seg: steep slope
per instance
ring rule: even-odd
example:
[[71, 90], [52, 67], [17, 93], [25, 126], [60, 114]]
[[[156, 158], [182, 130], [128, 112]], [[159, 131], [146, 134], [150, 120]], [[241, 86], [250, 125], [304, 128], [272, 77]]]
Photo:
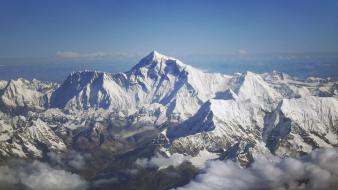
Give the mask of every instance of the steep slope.
[[176, 114], [180, 117], [186, 118], [185, 115], [189, 116], [197, 111], [197, 110], [204, 102], [213, 97], [214, 97], [217, 92], [225, 90], [227, 88], [230, 77], [222, 74], [217, 74], [205, 73], [188, 65], [186, 65], [180, 61], [174, 58], [165, 56], [154, 51], [142, 60], [127, 73], [129, 80], [131, 81], [130, 90], [136, 92], [141, 102], [148, 103], [159, 103], [167, 108], [166, 115]]
[[43, 111], [48, 105], [49, 97], [51, 92], [55, 89], [57, 85], [53, 83], [46, 83], [36, 80], [29, 81], [20, 78], [16, 80], [10, 80], [6, 85], [1, 91], [0, 98], [0, 106], [1, 110], [6, 111], [15, 112], [19, 112], [31, 110], [38, 111], [38, 110]]
[[93, 71], [85, 71], [81, 72], [75, 72], [69, 75], [67, 79], [63, 83], [51, 96], [51, 108], [62, 108], [78, 110], [85, 110], [91, 108], [95, 109], [100, 108], [107, 109], [111, 107], [118, 109], [123, 109], [128, 107], [133, 108], [129, 103], [132, 103], [127, 99], [129, 98], [126, 94], [125, 90], [118, 84], [114, 80], [113, 76], [108, 73]]
[[7, 85], [8, 81], [2, 80], [0, 80], [0, 93], [2, 89], [3, 90]]
[[[337, 146], [337, 120], [336, 116], [338, 109], [336, 106], [337, 102], [336, 98], [324, 99], [308, 95], [300, 99], [283, 99], [283, 94], [276, 90], [259, 75], [249, 72], [242, 74], [238, 74], [231, 79], [230, 85], [229, 89], [217, 95], [216, 99], [212, 99], [203, 105], [195, 115], [182, 124], [174, 127], [170, 127], [166, 130], [165, 134], [168, 144], [165, 145], [169, 152], [187, 153], [193, 155], [197, 155], [199, 151], [205, 149], [211, 152], [221, 152], [225, 151], [226, 158], [235, 157], [243, 162], [247, 162], [254, 157], [255, 153], [270, 152], [263, 146], [267, 146], [272, 153], [276, 153], [275, 149], [279, 147], [279, 142], [289, 138], [285, 134], [291, 125], [300, 125], [302, 129], [295, 129], [295, 134], [302, 137], [306, 143], [315, 142], [315, 147], [328, 147]], [[300, 147], [304, 146], [300, 140], [289, 142], [287, 146], [291, 146]], [[287, 147], [287, 155], [293, 154], [294, 150], [291, 150]], [[309, 149], [304, 148], [303, 152], [310, 152], [313, 148]], [[309, 126], [302, 126], [305, 122], [310, 122]], [[282, 80], [280, 74], [276, 80]], [[285, 112], [289, 115], [284, 117]], [[312, 117], [318, 119], [313, 121]]]
[[2, 115], [1, 118], [2, 127], [6, 127], [6, 131], [2, 131], [0, 142], [0, 157], [21, 157], [25, 158], [34, 157], [42, 157], [44, 151], [46, 152], [50, 151], [57, 152], [64, 151], [66, 150], [66, 146], [61, 138], [53, 131], [51, 127], [44, 122], [39, 119], [27, 121], [26, 117], [22, 116], [18, 116], [11, 118]]
[[324, 147], [332, 147], [338, 145], [338, 99], [330, 97], [326, 98], [309, 96], [304, 98], [294, 99], [284, 99], [273, 113], [273, 114], [266, 118], [266, 125], [264, 133], [264, 140], [271, 151], [279, 155], [288, 154], [286, 155], [308, 152], [315, 148]]
[[243, 101], [248, 101], [252, 104], [255, 104], [261, 107], [262, 109], [267, 110], [272, 110], [274, 107], [276, 103], [277, 103], [282, 99], [282, 95], [277, 92], [276, 90], [271, 87], [264, 81], [260, 75], [247, 71], [249, 72], [239, 75], [233, 77], [231, 83], [231, 88], [233, 92], [237, 94], [238, 100]]
[[202, 106], [195, 116], [189, 119], [179, 127], [173, 130], [168, 130], [168, 135], [170, 138], [174, 138], [187, 136], [205, 132], [212, 132], [218, 136], [227, 135], [229, 140], [231, 137], [240, 136], [248, 133], [246, 130], [250, 130], [258, 126], [262, 126], [263, 122], [261, 117], [261, 120], [255, 120], [259, 118], [257, 114], [259, 108], [255, 108], [248, 104], [243, 103], [232, 100], [217, 100], [211, 99]]
[[6, 141], [12, 138], [13, 134], [13, 128], [10, 123], [8, 117], [6, 117], [6, 115], [1, 112], [0, 113], [0, 142], [5, 141]]
[[192, 117], [179, 126], [167, 129], [166, 135], [170, 144], [167, 145], [169, 152], [173, 153], [177, 152], [196, 156], [200, 151], [205, 150], [212, 152], [222, 153], [224, 157], [232, 159], [238, 159], [241, 163], [246, 164], [250, 162], [256, 153], [253, 152], [269, 152], [261, 144], [265, 112], [259, 107], [249, 103], [247, 101], [225, 100], [214, 100], [212, 99], [203, 105], [196, 115]]
[[247, 101], [231, 100], [210, 100], [202, 106], [200, 110], [192, 117], [185, 122], [175, 127], [170, 127], [165, 131], [164, 136], [167, 139], [163, 145], [171, 153], [179, 153], [197, 156], [200, 151], [204, 150], [221, 153], [225, 159], [234, 159], [239, 161], [243, 164], [248, 164], [257, 156], [268, 155], [271, 153], [280, 156], [298, 156], [310, 152], [316, 148], [338, 147], [338, 100], [335, 98], [326, 98], [309, 96], [304, 98], [294, 99], [284, 99], [273, 112], [266, 112], [258, 105]]

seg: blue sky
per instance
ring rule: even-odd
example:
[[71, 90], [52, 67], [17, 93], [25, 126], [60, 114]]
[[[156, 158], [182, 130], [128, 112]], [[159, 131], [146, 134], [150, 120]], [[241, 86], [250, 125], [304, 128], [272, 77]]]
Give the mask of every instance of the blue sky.
[[0, 0], [0, 65], [9, 64], [24, 64], [78, 62], [98, 62], [134, 61], [155, 49], [161, 52], [193, 62], [201, 57], [207, 59], [211, 57], [216, 62], [222, 62], [230, 56], [258, 55], [273, 54], [277, 56], [293, 54], [338, 54], [338, 1], [330, 0], [270, 0], [206, 0], [202, 1], [172, 0], [145, 1], [139, 0], [130, 1], [126, 0], [117, 1], [91, 0]]

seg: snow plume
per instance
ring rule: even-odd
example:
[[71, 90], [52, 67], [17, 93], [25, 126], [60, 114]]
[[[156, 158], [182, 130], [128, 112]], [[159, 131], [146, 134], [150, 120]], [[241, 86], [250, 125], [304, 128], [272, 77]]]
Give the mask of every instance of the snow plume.
[[175, 167], [181, 164], [186, 161], [190, 161], [188, 160], [192, 157], [179, 154], [175, 153], [169, 157], [165, 157], [161, 155], [157, 155], [149, 159], [145, 158], [139, 159], [136, 160], [136, 165], [146, 168], [157, 168], [161, 169], [166, 168], [170, 166], [174, 166]]
[[237, 190], [260, 189], [275, 189], [282, 190], [305, 189], [335, 189], [338, 185], [338, 149], [321, 149], [313, 151], [310, 155], [298, 159], [288, 158], [271, 161], [261, 159], [257, 159], [250, 168], [241, 168], [238, 164], [231, 161], [221, 162], [223, 161], [215, 161], [209, 162], [203, 173], [198, 175], [195, 179], [185, 186], [177, 189], [178, 190], [210, 190], [208, 189], [219, 190], [235, 189]]
[[7, 188], [12, 186], [14, 187], [9, 189], [23, 189], [46, 190], [82, 190], [87, 188], [87, 182], [78, 175], [69, 172], [61, 169], [57, 169], [53, 168], [48, 164], [37, 161], [30, 163], [17, 161], [13, 162], [5, 166], [0, 166], [0, 189], [3, 187]]

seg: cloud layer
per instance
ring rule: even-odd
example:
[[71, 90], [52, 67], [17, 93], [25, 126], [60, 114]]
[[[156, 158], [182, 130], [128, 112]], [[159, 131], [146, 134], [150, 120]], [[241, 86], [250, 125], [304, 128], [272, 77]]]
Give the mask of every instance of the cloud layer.
[[259, 189], [276, 189], [280, 190], [307, 189], [334, 189], [338, 184], [338, 149], [321, 149], [313, 152], [308, 156], [299, 159], [287, 158], [276, 161], [271, 161], [259, 159], [249, 168], [243, 168], [231, 161], [224, 162], [220, 161], [214, 161], [210, 162], [203, 173], [198, 175], [195, 179], [185, 186], [177, 189], [178, 190], [207, 190], [211, 189], [216, 190], [221, 190], [234, 189], [238, 190]]
[[0, 184], [5, 183], [10, 184], [16, 186], [22, 186], [28, 189], [41, 190], [82, 190], [87, 188], [87, 182], [78, 175], [69, 172], [61, 169], [57, 169], [53, 168], [47, 164], [37, 161], [31, 163], [19, 162], [4, 166], [0, 166]]

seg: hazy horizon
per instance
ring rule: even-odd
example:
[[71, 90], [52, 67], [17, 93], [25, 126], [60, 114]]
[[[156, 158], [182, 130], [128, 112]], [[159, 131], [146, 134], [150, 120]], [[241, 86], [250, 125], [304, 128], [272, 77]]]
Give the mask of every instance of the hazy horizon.
[[227, 74], [249, 70], [260, 73], [276, 70], [297, 76], [308, 76], [333, 77], [338, 75], [338, 21], [338, 1], [331, 0], [325, 1], [256, 1], [197, 1], [102, 1], [12, 1], [4, 0], [0, 6], [0, 79], [10, 79], [20, 77], [33, 79], [60, 81], [72, 71], [88, 69], [110, 72], [119, 72], [128, 70], [151, 51], [155, 49], [164, 54], [175, 57], [190, 65], [212, 72], [221, 72]]

